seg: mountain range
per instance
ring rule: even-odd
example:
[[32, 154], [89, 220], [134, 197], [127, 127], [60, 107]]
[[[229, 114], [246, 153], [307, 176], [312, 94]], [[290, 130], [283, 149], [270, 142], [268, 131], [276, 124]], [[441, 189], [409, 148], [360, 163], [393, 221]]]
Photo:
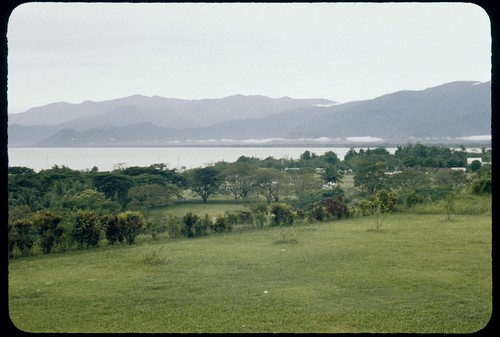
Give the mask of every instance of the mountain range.
[[458, 143], [480, 141], [488, 141], [491, 134], [491, 82], [458, 81], [418, 91], [404, 90], [367, 100], [342, 103], [320, 98], [313, 99], [273, 98], [255, 95], [251, 96], [236, 95], [218, 99], [185, 100], [155, 96], [149, 97], [138, 95], [112, 100], [98, 102], [86, 101], [80, 104], [54, 103], [30, 109], [23, 113], [9, 114], [8, 131], [9, 146], [14, 147], [145, 146], [193, 145], [241, 145], [328, 144], [337, 145], [359, 143], [378, 143], [405, 144], [409, 142], [434, 143]]

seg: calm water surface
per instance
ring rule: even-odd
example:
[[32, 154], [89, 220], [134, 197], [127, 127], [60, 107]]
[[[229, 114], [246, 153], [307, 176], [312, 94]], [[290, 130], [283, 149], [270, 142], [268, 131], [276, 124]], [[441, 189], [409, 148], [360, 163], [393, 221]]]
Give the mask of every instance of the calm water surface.
[[[37, 171], [51, 168], [55, 165], [68, 167], [77, 170], [90, 170], [95, 166], [101, 171], [110, 171], [119, 167], [128, 167], [135, 166], [144, 167], [154, 164], [165, 164], [168, 168], [173, 169], [202, 167], [219, 161], [234, 162], [241, 156], [253, 157], [264, 159], [270, 156], [278, 159], [282, 158], [299, 159], [301, 154], [307, 150], [318, 155], [331, 151], [336, 153], [339, 159], [343, 159], [349, 148], [345, 147], [158, 147], [146, 148], [141, 147], [137, 148], [8, 148], [9, 166], [22, 166], [31, 168]], [[393, 154], [396, 148], [386, 148]]]

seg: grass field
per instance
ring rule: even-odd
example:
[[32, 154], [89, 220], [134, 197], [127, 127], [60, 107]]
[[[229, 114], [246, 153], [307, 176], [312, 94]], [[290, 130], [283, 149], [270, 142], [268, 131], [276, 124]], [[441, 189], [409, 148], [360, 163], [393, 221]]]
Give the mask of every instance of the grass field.
[[234, 200], [224, 199], [220, 198], [212, 198], [206, 203], [199, 202], [198, 200], [183, 201], [179, 201], [175, 204], [151, 210], [150, 215], [153, 219], [168, 214], [178, 217], [184, 216], [187, 212], [191, 212], [200, 216], [207, 214], [211, 217], [213, 217], [224, 214], [227, 211], [241, 211], [245, 210], [248, 211], [248, 205], [243, 203], [235, 204]]
[[445, 215], [391, 214], [385, 219], [380, 230], [373, 230], [373, 219], [368, 217], [332, 222], [302, 224], [287, 228], [269, 228], [190, 239], [171, 239], [128, 246], [123, 245], [11, 260], [9, 266], [9, 312], [12, 322], [21, 330], [31, 332], [152, 332], [159, 333], [182, 332], [360, 332], [465, 333], [477, 331], [488, 323], [492, 310], [491, 216], [458, 216], [451, 222], [445, 222]]

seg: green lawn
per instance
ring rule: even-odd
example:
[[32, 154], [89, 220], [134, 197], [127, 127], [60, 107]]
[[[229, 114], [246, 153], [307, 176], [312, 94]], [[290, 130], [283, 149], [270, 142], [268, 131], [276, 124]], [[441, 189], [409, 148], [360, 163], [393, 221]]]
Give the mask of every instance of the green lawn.
[[404, 332], [467, 333], [481, 329], [489, 322], [492, 307], [491, 216], [458, 216], [451, 222], [446, 222], [444, 215], [393, 214], [387, 217], [378, 231], [373, 230], [373, 219], [366, 217], [326, 223], [303, 224], [288, 228], [270, 228], [191, 239], [173, 239], [128, 246], [124, 245], [12, 260], [9, 266], [9, 310], [12, 321], [21, 330], [32, 332], [344, 332]]
[[227, 211], [248, 211], [248, 205], [243, 203], [236, 204], [233, 200], [218, 199], [212, 198], [207, 203], [203, 203], [197, 200], [181, 201], [176, 202], [176, 204], [154, 209], [150, 211], [150, 216], [153, 218], [160, 217], [169, 214], [178, 217], [183, 217], [187, 212], [191, 212], [200, 216], [207, 214], [211, 217], [222, 215]]

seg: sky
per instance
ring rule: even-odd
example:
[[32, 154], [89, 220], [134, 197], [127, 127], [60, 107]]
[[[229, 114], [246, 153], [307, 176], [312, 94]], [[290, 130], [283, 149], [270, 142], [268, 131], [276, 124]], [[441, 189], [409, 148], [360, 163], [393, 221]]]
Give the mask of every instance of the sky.
[[161, 3], [157, 4], [135, 3], [27, 3], [16, 8], [9, 18], [7, 34], [8, 44], [8, 112], [15, 113], [55, 102], [77, 103], [115, 99], [136, 94], [186, 99], [220, 98], [237, 94], [300, 98], [323, 98], [342, 103], [373, 98], [401, 90], [420, 90], [454, 81], [489, 81], [491, 77], [491, 38], [489, 17], [482, 8], [470, 3]]

